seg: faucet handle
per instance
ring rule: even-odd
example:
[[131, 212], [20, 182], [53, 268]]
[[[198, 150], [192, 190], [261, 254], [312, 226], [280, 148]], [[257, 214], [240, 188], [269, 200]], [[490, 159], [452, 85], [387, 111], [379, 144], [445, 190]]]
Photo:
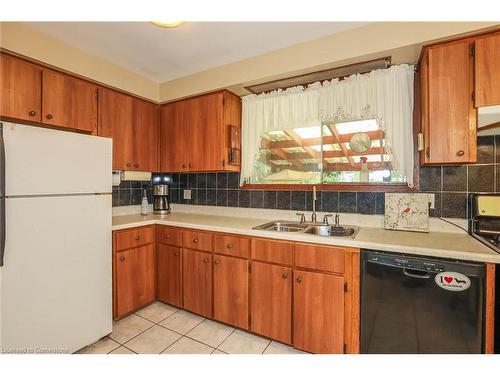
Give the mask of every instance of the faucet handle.
[[323, 218], [323, 223], [328, 225], [329, 224], [328, 222], [328, 218], [333, 216], [333, 214], [325, 214]]
[[300, 222], [301, 224], [305, 222], [305, 214], [303, 213], [296, 213], [297, 216], [300, 216]]

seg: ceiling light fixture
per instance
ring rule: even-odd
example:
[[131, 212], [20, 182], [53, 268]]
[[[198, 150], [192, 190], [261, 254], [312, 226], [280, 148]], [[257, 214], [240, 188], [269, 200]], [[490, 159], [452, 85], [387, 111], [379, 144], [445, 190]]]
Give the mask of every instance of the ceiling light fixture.
[[151, 21], [150, 23], [156, 26], [164, 28], [173, 28], [181, 25], [183, 23], [180, 21]]

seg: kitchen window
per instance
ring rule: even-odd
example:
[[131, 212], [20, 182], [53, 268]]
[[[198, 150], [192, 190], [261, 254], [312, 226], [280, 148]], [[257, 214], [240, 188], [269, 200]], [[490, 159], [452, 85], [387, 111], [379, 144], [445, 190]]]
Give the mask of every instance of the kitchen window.
[[301, 127], [267, 132], [261, 138], [259, 156], [254, 166], [254, 173], [248, 183], [261, 185], [274, 184], [326, 184], [348, 184], [352, 183], [377, 184], [405, 183], [405, 179], [392, 169], [391, 156], [386, 149], [385, 134], [375, 119], [364, 120], [341, 122], [326, 122], [319, 126]]

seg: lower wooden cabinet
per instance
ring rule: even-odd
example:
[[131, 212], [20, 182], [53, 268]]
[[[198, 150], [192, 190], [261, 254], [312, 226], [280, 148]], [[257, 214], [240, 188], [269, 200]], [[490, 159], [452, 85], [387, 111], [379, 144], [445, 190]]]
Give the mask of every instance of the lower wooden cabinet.
[[248, 305], [249, 274], [248, 269], [248, 260], [219, 255], [214, 255], [214, 286], [213, 290], [214, 296], [214, 319], [244, 329], [248, 329], [248, 316], [249, 312]]
[[183, 307], [187, 310], [206, 317], [212, 317], [212, 254], [209, 253], [183, 248], [182, 261]]
[[115, 253], [115, 275], [116, 279], [115, 284], [115, 316], [120, 317], [138, 308], [151, 302], [155, 299], [155, 257], [154, 244], [143, 246], [122, 251]]
[[157, 298], [161, 301], [178, 307], [182, 307], [182, 286], [181, 282], [182, 270], [182, 253], [181, 248], [159, 243], [157, 245]]
[[338, 354], [344, 352], [344, 277], [312, 272], [294, 270], [294, 283], [293, 310], [294, 318], [293, 341], [294, 347], [308, 352]]
[[292, 268], [257, 262], [253, 262], [250, 278], [251, 290], [250, 298], [251, 312], [251, 330], [256, 333], [287, 344], [292, 344], [292, 336], [291, 332], [292, 326], [292, 281], [293, 279]]

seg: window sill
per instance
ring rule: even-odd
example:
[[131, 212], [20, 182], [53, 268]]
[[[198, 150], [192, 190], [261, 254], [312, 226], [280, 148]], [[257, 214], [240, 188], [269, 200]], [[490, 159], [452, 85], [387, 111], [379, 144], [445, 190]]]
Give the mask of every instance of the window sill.
[[294, 190], [305, 191], [312, 190], [314, 185], [318, 191], [348, 191], [371, 192], [419, 192], [417, 187], [410, 188], [406, 183], [377, 184], [361, 183], [344, 183], [342, 184], [319, 184], [315, 185], [311, 184], [245, 184], [240, 188], [244, 190]]

